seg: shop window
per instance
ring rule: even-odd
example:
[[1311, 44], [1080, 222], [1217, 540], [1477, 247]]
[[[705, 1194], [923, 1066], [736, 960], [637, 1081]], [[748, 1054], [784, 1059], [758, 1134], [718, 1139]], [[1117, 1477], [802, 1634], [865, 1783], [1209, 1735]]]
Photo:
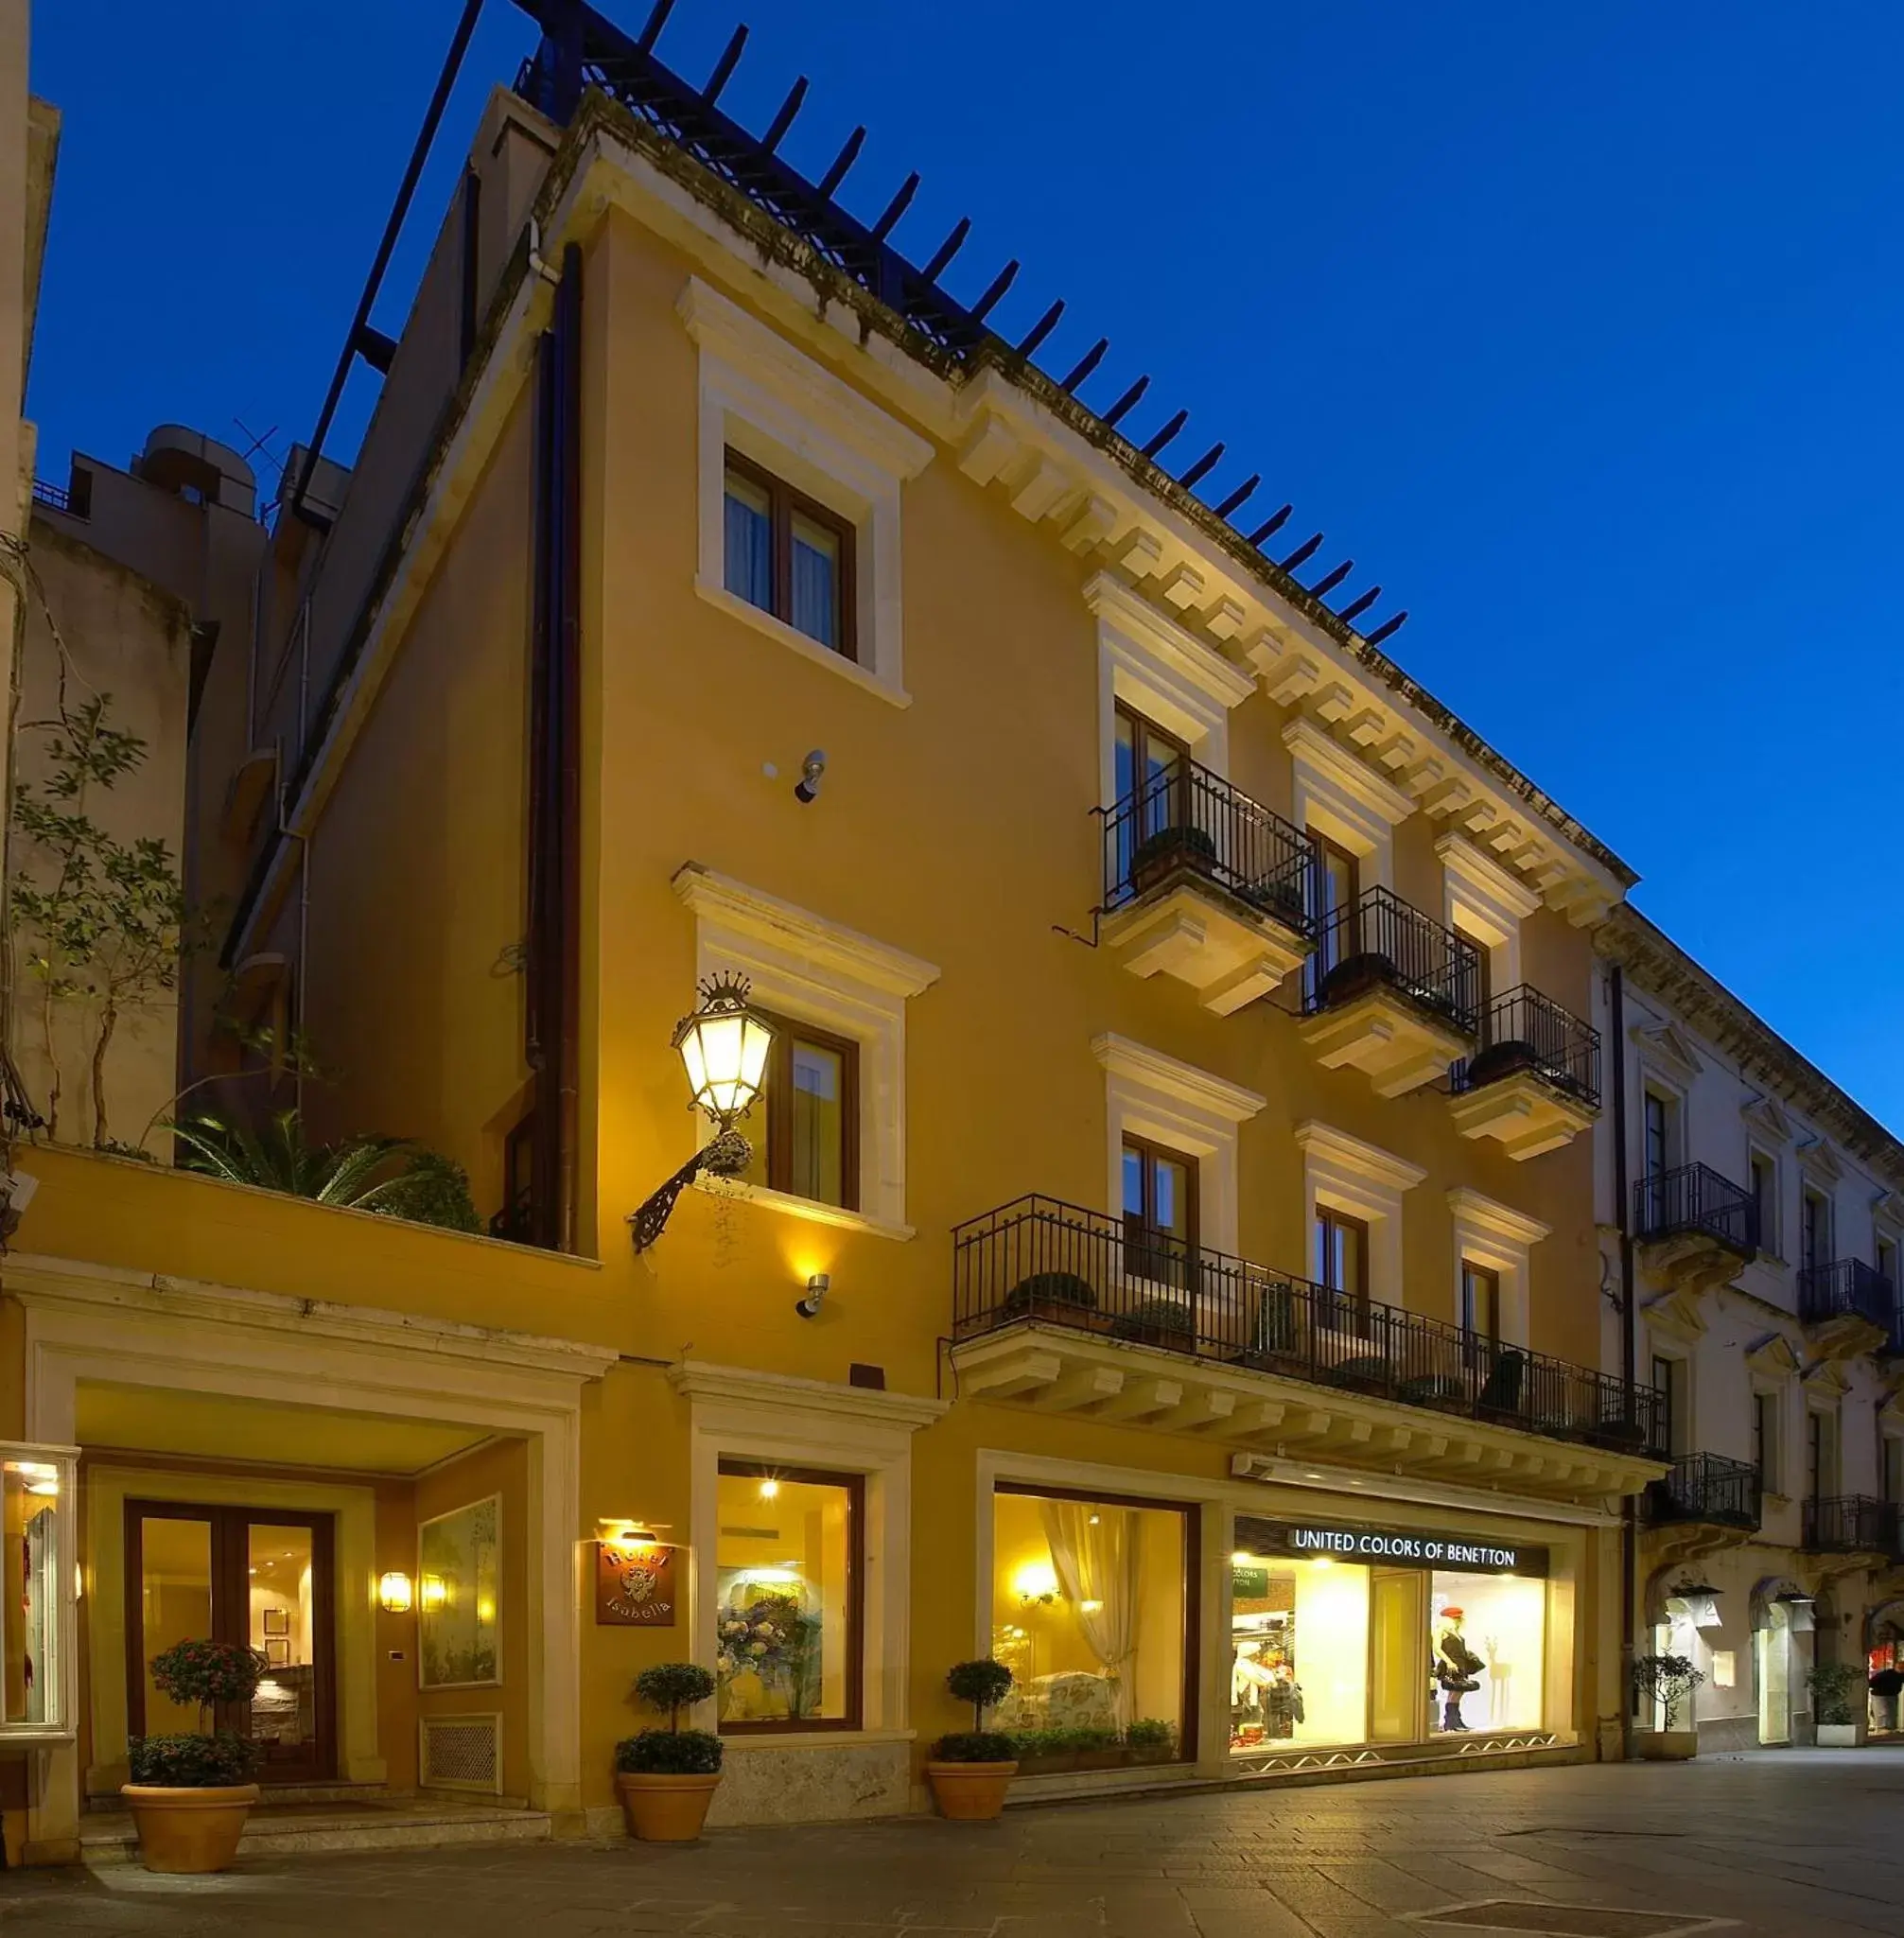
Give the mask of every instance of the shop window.
[[863, 1484], [860, 1476], [723, 1460], [718, 1475], [716, 1620], [719, 1727], [725, 1732], [858, 1728], [862, 1717]]
[[1101, 1732], [1103, 1748], [1113, 1749], [1135, 1723], [1163, 1724], [1182, 1755], [1194, 1755], [1194, 1705], [1190, 1641], [1196, 1630], [1193, 1511], [1185, 1507], [1003, 1487], [993, 1497], [993, 1653], [1014, 1671], [1015, 1685], [994, 1716], [995, 1726], [1004, 1730], [1078, 1729]]
[[8, 1593], [0, 1600], [0, 1739], [12, 1736], [42, 1737], [71, 1734], [74, 1720], [64, 1708], [75, 1568], [69, 1534], [74, 1475], [72, 1457], [25, 1446], [8, 1453], [0, 1477], [0, 1506], [4, 1506], [4, 1556]]
[[853, 622], [854, 530], [849, 521], [729, 448], [725, 460], [724, 550], [725, 590], [849, 660], [857, 659]]
[[[1544, 1719], [1547, 1604], [1545, 1549], [1494, 1546], [1482, 1538], [1356, 1528], [1319, 1529], [1243, 1517], [1236, 1524], [1237, 1549], [1231, 1556], [1231, 1749], [1237, 1755], [1274, 1751], [1281, 1747], [1417, 1742], [1436, 1734], [1504, 1731], [1540, 1726]], [[1490, 1554], [1501, 1563], [1485, 1569], [1436, 1568], [1437, 1559], [1480, 1560]]]
[[768, 1013], [777, 1032], [769, 1053], [762, 1105], [764, 1127], [755, 1121], [752, 1157], [744, 1176], [747, 1181], [808, 1200], [852, 1210], [859, 1207], [859, 1047], [856, 1041]]

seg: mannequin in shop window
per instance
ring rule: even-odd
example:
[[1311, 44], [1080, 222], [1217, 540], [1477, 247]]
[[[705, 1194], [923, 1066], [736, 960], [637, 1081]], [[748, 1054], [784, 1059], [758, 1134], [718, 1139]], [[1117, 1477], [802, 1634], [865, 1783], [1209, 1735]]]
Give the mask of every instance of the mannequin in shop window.
[[1487, 1666], [1469, 1647], [1462, 1632], [1463, 1608], [1451, 1606], [1442, 1610], [1433, 1674], [1443, 1695], [1442, 1731], [1449, 1732], [1466, 1731], [1467, 1726], [1460, 1714], [1461, 1697], [1479, 1688], [1479, 1674]]

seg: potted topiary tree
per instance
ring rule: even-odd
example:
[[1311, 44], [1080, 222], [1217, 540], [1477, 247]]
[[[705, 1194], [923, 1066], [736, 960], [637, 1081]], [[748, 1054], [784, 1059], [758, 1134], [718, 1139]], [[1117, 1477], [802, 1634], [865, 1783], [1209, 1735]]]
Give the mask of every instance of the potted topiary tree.
[[1649, 1654], [1636, 1657], [1632, 1667], [1634, 1686], [1639, 1695], [1658, 1703], [1663, 1711], [1663, 1726], [1639, 1733], [1640, 1755], [1651, 1760], [1686, 1760], [1696, 1756], [1698, 1745], [1697, 1728], [1681, 1729], [1676, 1726], [1679, 1711], [1706, 1678], [1686, 1657], [1671, 1654]]
[[991, 1658], [983, 1658], [957, 1664], [947, 1673], [947, 1688], [955, 1699], [973, 1704], [973, 1730], [948, 1734], [939, 1738], [925, 1767], [938, 1810], [945, 1818], [961, 1821], [993, 1820], [1001, 1815], [1007, 1788], [1018, 1768], [1010, 1737], [985, 1729], [985, 1712], [1004, 1697], [1014, 1682], [1010, 1668]]
[[205, 1640], [183, 1640], [152, 1658], [149, 1666], [155, 1686], [172, 1701], [199, 1706], [199, 1732], [133, 1737], [129, 1744], [130, 1780], [121, 1792], [134, 1819], [144, 1867], [161, 1873], [204, 1874], [223, 1870], [233, 1862], [250, 1808], [258, 1801], [259, 1789], [252, 1779], [257, 1754], [252, 1740], [230, 1730], [209, 1728], [214, 1704], [250, 1702], [265, 1671], [265, 1656], [244, 1645]]
[[1843, 1663], [1818, 1664], [1807, 1671], [1807, 1680], [1812, 1695], [1816, 1742], [1821, 1747], [1857, 1747], [1861, 1736], [1854, 1706], [1854, 1695], [1866, 1677], [1857, 1666]]
[[630, 1835], [646, 1842], [690, 1842], [699, 1838], [713, 1792], [720, 1780], [724, 1746], [718, 1736], [703, 1730], [679, 1728], [681, 1707], [707, 1700], [716, 1692], [716, 1679], [709, 1670], [689, 1662], [653, 1666], [637, 1675], [634, 1694], [648, 1707], [670, 1714], [669, 1727], [644, 1729], [616, 1746], [617, 1789]]

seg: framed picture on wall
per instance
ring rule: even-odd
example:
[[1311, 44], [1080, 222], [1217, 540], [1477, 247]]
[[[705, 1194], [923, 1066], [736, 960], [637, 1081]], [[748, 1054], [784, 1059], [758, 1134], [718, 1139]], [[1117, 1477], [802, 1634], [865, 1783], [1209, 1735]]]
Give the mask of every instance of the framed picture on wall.
[[492, 1495], [420, 1524], [417, 1606], [419, 1686], [425, 1689], [495, 1685], [500, 1682], [499, 1628], [500, 1579], [500, 1495]]
[[273, 1667], [288, 1667], [290, 1659], [289, 1652], [289, 1642], [288, 1638], [267, 1637], [265, 1650], [268, 1666]]
[[266, 1638], [281, 1636], [288, 1637], [289, 1632], [289, 1609], [267, 1607], [262, 1612], [262, 1632]]

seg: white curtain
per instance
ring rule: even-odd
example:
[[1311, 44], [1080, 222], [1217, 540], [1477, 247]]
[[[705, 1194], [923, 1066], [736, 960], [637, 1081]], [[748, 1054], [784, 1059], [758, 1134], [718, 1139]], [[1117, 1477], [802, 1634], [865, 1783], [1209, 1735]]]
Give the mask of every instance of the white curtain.
[[1085, 1640], [1111, 1683], [1116, 1721], [1121, 1730], [1135, 1715], [1132, 1683], [1140, 1625], [1141, 1518], [1135, 1510], [1048, 1499], [1041, 1502], [1043, 1525], [1055, 1570]]

